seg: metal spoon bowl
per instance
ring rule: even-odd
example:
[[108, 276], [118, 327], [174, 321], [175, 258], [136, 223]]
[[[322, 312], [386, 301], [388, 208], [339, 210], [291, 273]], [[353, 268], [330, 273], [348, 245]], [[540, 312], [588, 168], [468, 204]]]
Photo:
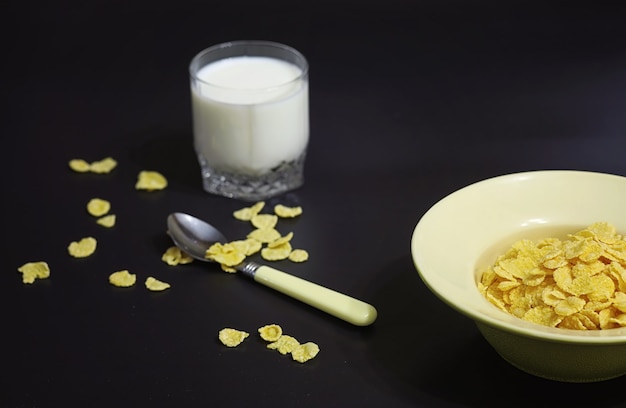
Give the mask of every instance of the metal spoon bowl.
[[[343, 320], [358, 326], [366, 326], [372, 324], [377, 316], [377, 311], [372, 305], [338, 292], [267, 266], [248, 261], [243, 262], [235, 267], [238, 271], [260, 283]], [[168, 233], [175, 245], [195, 259], [202, 261], [211, 261], [205, 257], [206, 250], [215, 242], [227, 243], [227, 238], [218, 230], [211, 225], [193, 216], [183, 213], [177, 212], [169, 215], [167, 219]]]

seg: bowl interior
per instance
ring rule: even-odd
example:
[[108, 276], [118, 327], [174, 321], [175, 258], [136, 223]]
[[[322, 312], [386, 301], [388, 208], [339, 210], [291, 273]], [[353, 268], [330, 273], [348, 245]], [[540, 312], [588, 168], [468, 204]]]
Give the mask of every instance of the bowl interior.
[[500, 310], [487, 301], [479, 291], [477, 285], [481, 273], [516, 241], [522, 238], [536, 239], [555, 236], [562, 238], [595, 222], [605, 221], [614, 225], [620, 234], [626, 235], [626, 177], [582, 171], [552, 170], [511, 174], [488, 179], [468, 186], [449, 195], [437, 203], [422, 216], [414, 230], [411, 243], [412, 256], [417, 269], [425, 284], [441, 299], [457, 310], [478, 321], [508, 331], [532, 337], [538, 337], [555, 341], [597, 344], [606, 343], [626, 343], [626, 328], [583, 331], [546, 327], [521, 320]]

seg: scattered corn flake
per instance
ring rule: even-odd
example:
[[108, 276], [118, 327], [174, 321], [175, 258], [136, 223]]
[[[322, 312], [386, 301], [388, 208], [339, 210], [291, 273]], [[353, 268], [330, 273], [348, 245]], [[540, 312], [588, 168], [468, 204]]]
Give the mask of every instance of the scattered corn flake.
[[236, 252], [238, 252], [246, 256], [248, 256], [258, 251], [255, 247], [259, 246], [255, 243], [259, 241], [257, 241], [250, 239], [243, 240], [237, 240], [227, 243], [232, 246]]
[[309, 258], [309, 254], [306, 250], [300, 249], [296, 249], [292, 250], [288, 257], [290, 261], [298, 263], [307, 261]]
[[31, 284], [37, 279], [47, 279], [50, 275], [50, 270], [49, 266], [46, 262], [42, 261], [35, 262], [29, 262], [24, 264], [17, 269], [22, 275], [22, 280], [24, 284]]
[[167, 180], [161, 173], [154, 171], [149, 171], [143, 170], [138, 175], [138, 179], [135, 186], [136, 190], [145, 190], [150, 191], [161, 190], [166, 188], [168, 184]]
[[78, 241], [71, 242], [68, 247], [68, 251], [71, 256], [78, 258], [82, 258], [87, 257], [93, 254], [96, 250], [97, 242], [95, 238], [91, 237], [86, 237]]
[[90, 171], [96, 173], [102, 174], [111, 172], [117, 165], [117, 161], [111, 157], [107, 157], [101, 160], [92, 162], [90, 165]]
[[300, 344], [297, 339], [291, 336], [287, 335], [281, 335], [277, 340], [267, 345], [267, 348], [276, 350], [284, 355], [291, 352], [297, 348]]
[[277, 224], [278, 220], [278, 216], [271, 214], [255, 214], [250, 220], [251, 224], [255, 227], [259, 229], [270, 229], [274, 228]]
[[263, 248], [261, 251], [261, 257], [268, 261], [276, 261], [283, 260], [288, 258], [292, 251], [292, 246], [288, 241], [277, 246]]
[[228, 347], [235, 347], [241, 344], [249, 335], [247, 332], [231, 328], [224, 328], [219, 331], [218, 337], [220, 341], [223, 344]]
[[277, 261], [287, 259], [297, 262], [304, 262], [310, 257], [307, 251], [300, 249], [294, 250], [289, 243], [293, 237], [293, 231], [283, 237], [276, 227], [279, 218], [294, 217], [302, 213], [302, 207], [289, 207], [279, 204], [274, 207], [275, 214], [260, 214], [265, 205], [265, 201], [260, 201], [251, 206], [242, 208], [233, 212], [234, 219], [249, 221], [255, 229], [248, 233], [245, 240], [232, 241], [226, 244], [218, 244], [208, 250], [205, 257], [220, 263], [223, 270], [232, 273], [236, 272], [235, 266], [244, 261], [246, 256], [250, 256], [260, 251], [262, 258], [268, 261]]
[[282, 246], [282, 245], [290, 242], [293, 237], [293, 232], [288, 233], [288, 234], [268, 243], [267, 244], [267, 248], [274, 248]]
[[241, 247], [236, 244], [228, 243], [223, 244], [221, 243], [215, 243], [206, 250], [205, 257], [208, 259], [217, 262], [222, 265], [229, 267], [233, 267], [242, 263], [246, 257], [245, 251], [241, 251]]
[[[277, 324], [269, 324], [258, 328], [258, 332], [261, 338], [270, 343], [265, 346], [269, 349], [277, 350], [281, 355], [291, 354], [293, 360], [303, 363], [316, 357], [320, 350], [318, 345], [312, 342], [302, 344], [295, 338], [288, 335], [284, 335], [281, 326]], [[219, 331], [219, 340], [225, 345], [229, 347], [235, 347], [242, 343], [249, 335], [247, 332], [231, 328], [225, 328]]]
[[303, 211], [301, 206], [291, 207], [286, 206], [281, 204], [279, 204], [274, 207], [274, 213], [278, 216], [282, 218], [293, 218], [298, 216], [301, 215]]
[[115, 286], [120, 287], [130, 287], [136, 284], [136, 275], [131, 273], [127, 270], [120, 270], [109, 275], [109, 283]]
[[222, 265], [229, 267], [234, 267], [242, 263], [245, 259], [245, 253], [233, 252], [218, 254], [210, 258]]
[[111, 203], [107, 200], [99, 198], [92, 198], [87, 204], [87, 210], [89, 214], [95, 217], [99, 217], [104, 215], [109, 212], [111, 207]]
[[84, 160], [82, 159], [73, 159], [68, 162], [69, 166], [73, 171], [81, 173], [85, 173], [90, 171], [90, 164]]
[[280, 325], [274, 324], [270, 324], [262, 327], [258, 329], [260, 336], [263, 340], [273, 342], [278, 340], [282, 335], [282, 329]]
[[229, 242], [228, 244], [232, 245], [236, 251], [248, 256], [252, 255], [260, 251], [262, 246], [261, 242], [250, 238], [243, 240], [237, 240]]
[[100, 225], [108, 228], [112, 228], [114, 225], [115, 227], [116, 219], [116, 215], [114, 214], [110, 214], [100, 218], [95, 222]]
[[248, 238], [244, 241], [246, 241], [248, 245], [248, 249], [246, 253], [247, 256], [250, 256], [258, 252], [262, 249], [262, 243], [256, 239]]
[[192, 262], [193, 258], [189, 255], [176, 246], [171, 246], [162, 254], [161, 260], [171, 266], [175, 266], [181, 264], [187, 264]]
[[250, 221], [255, 215], [259, 214], [265, 205], [265, 201], [260, 201], [249, 207], [242, 208], [233, 212], [234, 218], [244, 221]]
[[548, 238], [535, 242], [528, 240], [519, 240], [483, 272], [478, 287], [485, 297], [498, 308], [513, 315], [535, 323], [555, 327], [582, 330], [607, 329], [626, 326], [624, 315], [626, 308], [626, 242], [611, 224], [599, 221], [573, 234], [569, 234], [566, 239]]
[[308, 342], [298, 346], [291, 352], [293, 360], [303, 363], [312, 359], [316, 357], [320, 350], [318, 345], [312, 342]]
[[280, 232], [273, 228], [266, 229], [256, 229], [250, 232], [246, 237], [248, 238], [254, 239], [262, 243], [268, 243], [280, 238], [281, 236]]
[[253, 214], [250, 208], [243, 208], [233, 212], [233, 214], [234, 218], [243, 221], [250, 221], [250, 219], [256, 214]]
[[115, 161], [112, 157], [108, 157], [101, 160], [89, 163], [82, 159], [73, 159], [68, 162], [69, 166], [73, 171], [83, 173], [90, 172], [102, 174], [111, 172], [117, 165], [117, 161]]
[[167, 289], [171, 287], [171, 285], [170, 284], [159, 280], [153, 277], [148, 277], [145, 282], [145, 287], [151, 291], [162, 291]]
[[236, 273], [237, 271], [237, 269], [236, 268], [224, 265], [220, 265], [221, 269], [225, 272], [230, 273]]

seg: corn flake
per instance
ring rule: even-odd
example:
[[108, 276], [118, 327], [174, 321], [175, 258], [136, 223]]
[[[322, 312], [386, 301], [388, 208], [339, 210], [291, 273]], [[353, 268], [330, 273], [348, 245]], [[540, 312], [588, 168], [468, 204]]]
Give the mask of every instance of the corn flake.
[[171, 285], [170, 284], [159, 280], [153, 277], [148, 277], [145, 282], [145, 287], [151, 291], [162, 291], [167, 289], [171, 287]]
[[278, 216], [282, 218], [293, 218], [298, 216], [301, 215], [303, 211], [301, 206], [291, 207], [286, 206], [281, 204], [279, 204], [274, 207], [274, 213]]
[[626, 326], [626, 241], [610, 223], [598, 222], [561, 240], [554, 238], [547, 238], [539, 241], [521, 240], [516, 242], [489, 267], [482, 273], [478, 286], [487, 300], [503, 311], [531, 322], [548, 326], [579, 330], [607, 329]]
[[256, 229], [250, 232], [247, 236], [247, 238], [253, 239], [258, 241], [262, 243], [268, 243], [276, 240], [280, 238], [281, 236], [280, 232], [273, 228], [269, 228], [265, 229]]
[[231, 267], [224, 265], [220, 265], [221, 269], [225, 272], [230, 273], [236, 273], [237, 271], [237, 269], [233, 267]]
[[267, 248], [275, 248], [283, 245], [290, 242], [293, 237], [293, 232], [288, 233], [288, 234], [268, 243], [267, 244]]
[[171, 266], [175, 266], [181, 264], [187, 264], [192, 262], [193, 258], [189, 255], [176, 246], [171, 246], [162, 254], [161, 260]]
[[43, 261], [39, 261], [37, 262], [30, 262], [26, 263], [18, 268], [18, 270], [22, 275], [22, 280], [24, 284], [31, 284], [37, 279], [47, 279], [50, 275], [50, 269], [47, 263]]
[[219, 341], [223, 344], [228, 347], [235, 347], [241, 344], [249, 335], [247, 332], [231, 328], [225, 328], [220, 330], [218, 334]]
[[614, 305], [617, 310], [621, 312], [626, 313], [626, 293], [622, 292], [616, 292], [615, 294], [614, 301]]
[[581, 231], [581, 234], [590, 233], [597, 241], [602, 242], [608, 244], [613, 244], [618, 243], [620, 239], [615, 227], [607, 222], [599, 222], [590, 226], [585, 230]]
[[626, 327], [626, 314], [622, 314], [610, 319], [610, 322], [615, 324], [618, 326], [622, 327]]
[[137, 181], [135, 187], [138, 190], [145, 190], [150, 191], [161, 190], [166, 188], [168, 184], [167, 180], [161, 173], [154, 171], [146, 171], [144, 170], [139, 173]]
[[73, 159], [68, 162], [69, 166], [73, 171], [81, 173], [89, 172], [90, 170], [90, 164], [84, 160], [82, 159]]
[[296, 349], [300, 344], [297, 339], [291, 336], [287, 335], [281, 335], [277, 340], [267, 345], [267, 348], [276, 350], [280, 353], [284, 355], [290, 353]]
[[217, 262], [222, 265], [229, 267], [233, 267], [242, 263], [246, 257], [245, 250], [242, 250], [242, 247], [236, 244], [230, 243], [215, 243], [206, 250], [205, 257], [208, 259]]
[[276, 261], [283, 260], [288, 258], [292, 251], [292, 245], [288, 242], [286, 242], [276, 246], [263, 248], [261, 251], [261, 255], [263, 259], [270, 261]]
[[71, 256], [78, 258], [82, 258], [87, 257], [93, 254], [96, 250], [97, 242], [95, 238], [91, 237], [86, 237], [78, 241], [71, 242], [68, 247], [68, 251]]
[[281, 326], [274, 324], [269, 324], [271, 325], [266, 325], [258, 329], [260, 336], [263, 340], [272, 342], [276, 341], [281, 337], [283, 332]]
[[87, 210], [89, 214], [95, 217], [99, 217], [104, 215], [108, 213], [111, 207], [110, 202], [106, 200], [98, 198], [92, 198], [87, 204]]
[[247, 239], [243, 240], [239, 240], [231, 241], [229, 244], [233, 246], [236, 251], [241, 253], [245, 255], [245, 256], [249, 256], [257, 252], [261, 249], [261, 243], [253, 239]]
[[316, 357], [320, 350], [319, 346], [315, 343], [311, 342], [306, 343], [302, 344], [297, 347], [291, 352], [293, 360], [303, 363]]
[[90, 164], [90, 171], [94, 173], [104, 174], [105, 173], [110, 173], [117, 165], [117, 161], [111, 157], [107, 157], [99, 161], [95, 161]]
[[107, 173], [111, 172], [117, 165], [117, 161], [111, 157], [107, 157], [107, 158], [89, 163], [82, 159], [73, 159], [68, 162], [69, 166], [73, 171], [81, 173], [91, 172], [100, 174]]
[[[293, 360], [303, 363], [316, 357], [320, 350], [319, 346], [313, 342], [309, 342], [302, 344], [295, 338], [291, 336], [283, 334], [283, 330], [279, 324], [269, 324], [258, 328], [258, 332], [261, 338], [270, 343], [265, 346], [269, 349], [277, 350], [281, 355], [291, 354]], [[225, 345], [229, 347], [235, 347], [242, 343], [250, 334], [241, 330], [230, 328], [225, 328], [219, 331], [218, 339]]]
[[307, 261], [309, 257], [309, 253], [305, 250], [301, 249], [293, 249], [289, 255], [288, 258], [290, 261], [298, 263]]
[[223, 271], [233, 273], [237, 271], [236, 267], [244, 262], [247, 257], [259, 253], [264, 260], [271, 261], [278, 261], [288, 259], [294, 262], [303, 262], [309, 259], [308, 252], [301, 249], [293, 250], [290, 242], [293, 237], [293, 231], [283, 236], [276, 228], [279, 218], [294, 217], [302, 213], [302, 207], [289, 207], [279, 204], [274, 207], [274, 214], [260, 214], [265, 205], [265, 201], [260, 201], [249, 207], [241, 208], [233, 212], [233, 217], [238, 220], [247, 221], [255, 228], [247, 234], [245, 239], [233, 241], [224, 244], [220, 243], [213, 244], [206, 252], [205, 257], [219, 263]]
[[567, 316], [572, 315], [581, 311], [586, 303], [585, 299], [578, 297], [574, 296], [570, 296], [565, 299], [558, 302], [554, 308], [555, 313], [560, 316]]
[[249, 256], [259, 252], [262, 248], [262, 243], [259, 241], [251, 238], [247, 238], [245, 241], [247, 242], [247, 248], [246, 255]]
[[243, 221], [249, 221], [263, 209], [265, 205], [265, 201], [260, 201], [249, 207], [242, 208], [233, 212], [233, 216], [237, 219]]
[[98, 224], [107, 228], [111, 228], [115, 226], [116, 220], [116, 215], [114, 214], [110, 214], [105, 216], [104, 216], [96, 220], [97, 224]]
[[278, 216], [271, 214], [255, 214], [250, 220], [251, 224], [255, 227], [259, 229], [273, 229], [277, 224], [278, 220]]
[[136, 275], [131, 273], [127, 270], [122, 270], [113, 273], [109, 275], [109, 283], [115, 286], [120, 287], [129, 287], [133, 286], [136, 282]]
[[538, 324], [554, 327], [560, 323], [564, 319], [555, 312], [553, 308], [546, 306], [538, 306], [538, 307], [527, 309], [521, 317], [525, 320]]

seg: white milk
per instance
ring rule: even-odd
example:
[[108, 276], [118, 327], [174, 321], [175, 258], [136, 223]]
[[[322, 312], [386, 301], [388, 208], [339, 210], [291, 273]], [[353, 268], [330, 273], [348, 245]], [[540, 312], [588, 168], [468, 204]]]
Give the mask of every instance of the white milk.
[[242, 56], [223, 59], [206, 65], [197, 72], [197, 80], [192, 82], [192, 100], [195, 146], [196, 152], [203, 157], [209, 167], [215, 170], [248, 175], [261, 175], [285, 162], [290, 162], [299, 158], [305, 151], [309, 136], [308, 95], [308, 79], [300, 77], [303, 71], [295, 65], [275, 58]]

